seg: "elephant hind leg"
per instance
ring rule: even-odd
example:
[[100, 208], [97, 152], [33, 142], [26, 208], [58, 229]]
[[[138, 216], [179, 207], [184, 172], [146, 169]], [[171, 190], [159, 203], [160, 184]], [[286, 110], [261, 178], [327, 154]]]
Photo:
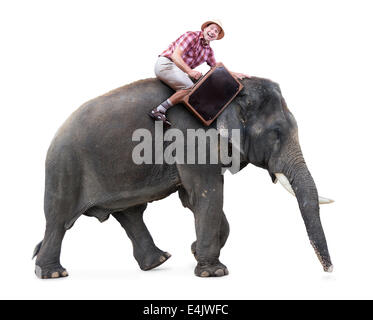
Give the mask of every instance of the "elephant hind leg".
[[37, 257], [35, 268], [35, 273], [39, 279], [44, 279], [66, 277], [69, 275], [65, 268], [62, 267], [60, 263], [60, 256], [62, 241], [66, 231], [62, 223], [58, 224], [47, 224], [45, 235], [43, 241], [38, 245], [34, 253]]
[[150, 270], [162, 264], [172, 256], [168, 253], [161, 250], [155, 245], [153, 239], [148, 230], [143, 220], [143, 214], [148, 204], [143, 204], [141, 205], [129, 208], [121, 212], [117, 212], [112, 214], [125, 230], [133, 245], [133, 254], [140, 267], [140, 269], [145, 271]]

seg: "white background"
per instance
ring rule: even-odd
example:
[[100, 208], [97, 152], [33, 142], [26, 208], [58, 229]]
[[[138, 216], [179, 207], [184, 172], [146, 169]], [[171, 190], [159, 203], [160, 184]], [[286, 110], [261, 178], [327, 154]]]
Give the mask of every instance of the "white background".
[[[373, 235], [371, 150], [372, 122], [372, 9], [369, 1], [205, 1], [39, 1], [2, 1], [0, 7], [1, 56], [0, 63], [1, 145], [0, 298], [71, 299], [309, 299], [373, 298], [373, 268], [372, 245]], [[222, 61], [231, 70], [271, 79], [279, 83], [289, 107], [297, 119], [301, 144], [308, 165], [321, 195], [335, 199], [334, 204], [321, 207], [321, 216], [335, 270], [332, 274], [324, 273], [307, 237], [296, 200], [278, 185], [273, 185], [266, 171], [250, 165], [235, 176], [226, 173], [224, 208], [231, 226], [231, 233], [220, 260], [228, 266], [230, 273], [228, 277], [204, 279], [193, 276], [195, 262], [189, 247], [195, 237], [193, 215], [182, 206], [176, 194], [148, 206], [145, 218], [157, 245], [174, 256], [159, 268], [148, 272], [141, 271], [133, 258], [131, 245], [125, 233], [113, 217], [101, 225], [95, 218], [81, 217], [65, 237], [61, 261], [71, 275], [65, 279], [42, 281], [35, 277], [31, 255], [35, 245], [43, 238], [45, 222], [43, 212], [44, 162], [47, 149], [56, 130], [74, 110], [86, 101], [113, 89], [139, 79], [153, 77], [153, 68], [157, 55], [186, 30], [198, 30], [203, 22], [212, 17], [220, 18], [225, 26], [226, 38], [212, 43], [218, 61]]]

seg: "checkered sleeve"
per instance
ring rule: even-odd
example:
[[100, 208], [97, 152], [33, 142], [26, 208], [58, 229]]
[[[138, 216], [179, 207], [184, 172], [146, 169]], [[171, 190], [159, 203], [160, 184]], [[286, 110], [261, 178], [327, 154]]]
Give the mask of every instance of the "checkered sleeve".
[[181, 36], [176, 40], [176, 46], [174, 47], [178, 47], [184, 52], [189, 49], [198, 36], [198, 33], [190, 31], [188, 32], [187, 32]]
[[210, 50], [206, 63], [207, 61], [207, 63], [210, 67], [214, 67], [216, 65], [216, 61], [213, 50], [211, 48]]

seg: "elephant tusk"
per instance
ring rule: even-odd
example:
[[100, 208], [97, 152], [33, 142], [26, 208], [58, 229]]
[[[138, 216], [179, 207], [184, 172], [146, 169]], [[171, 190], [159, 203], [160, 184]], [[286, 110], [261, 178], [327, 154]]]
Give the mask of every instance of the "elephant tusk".
[[329, 204], [334, 202], [334, 200], [327, 198], [319, 196], [319, 204]]
[[288, 180], [284, 174], [280, 173], [275, 173], [275, 175], [277, 179], [280, 183], [288, 192], [294, 196], [295, 196], [295, 194]]
[[[284, 174], [280, 173], [275, 173], [276, 178], [285, 189], [294, 196], [295, 196], [295, 194], [287, 178]], [[319, 204], [329, 204], [334, 202], [334, 200], [319, 196]]]

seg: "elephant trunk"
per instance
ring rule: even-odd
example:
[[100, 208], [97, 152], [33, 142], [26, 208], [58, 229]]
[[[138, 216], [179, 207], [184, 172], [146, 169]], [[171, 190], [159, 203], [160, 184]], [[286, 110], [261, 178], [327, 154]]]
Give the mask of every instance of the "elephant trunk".
[[316, 186], [304, 160], [301, 151], [297, 149], [297, 152], [292, 154], [292, 160], [284, 171], [285, 175], [288, 179], [297, 199], [298, 203], [306, 228], [310, 241], [323, 267], [324, 271], [332, 273], [333, 267], [329, 254], [326, 240], [322, 226], [319, 213], [319, 198]]

